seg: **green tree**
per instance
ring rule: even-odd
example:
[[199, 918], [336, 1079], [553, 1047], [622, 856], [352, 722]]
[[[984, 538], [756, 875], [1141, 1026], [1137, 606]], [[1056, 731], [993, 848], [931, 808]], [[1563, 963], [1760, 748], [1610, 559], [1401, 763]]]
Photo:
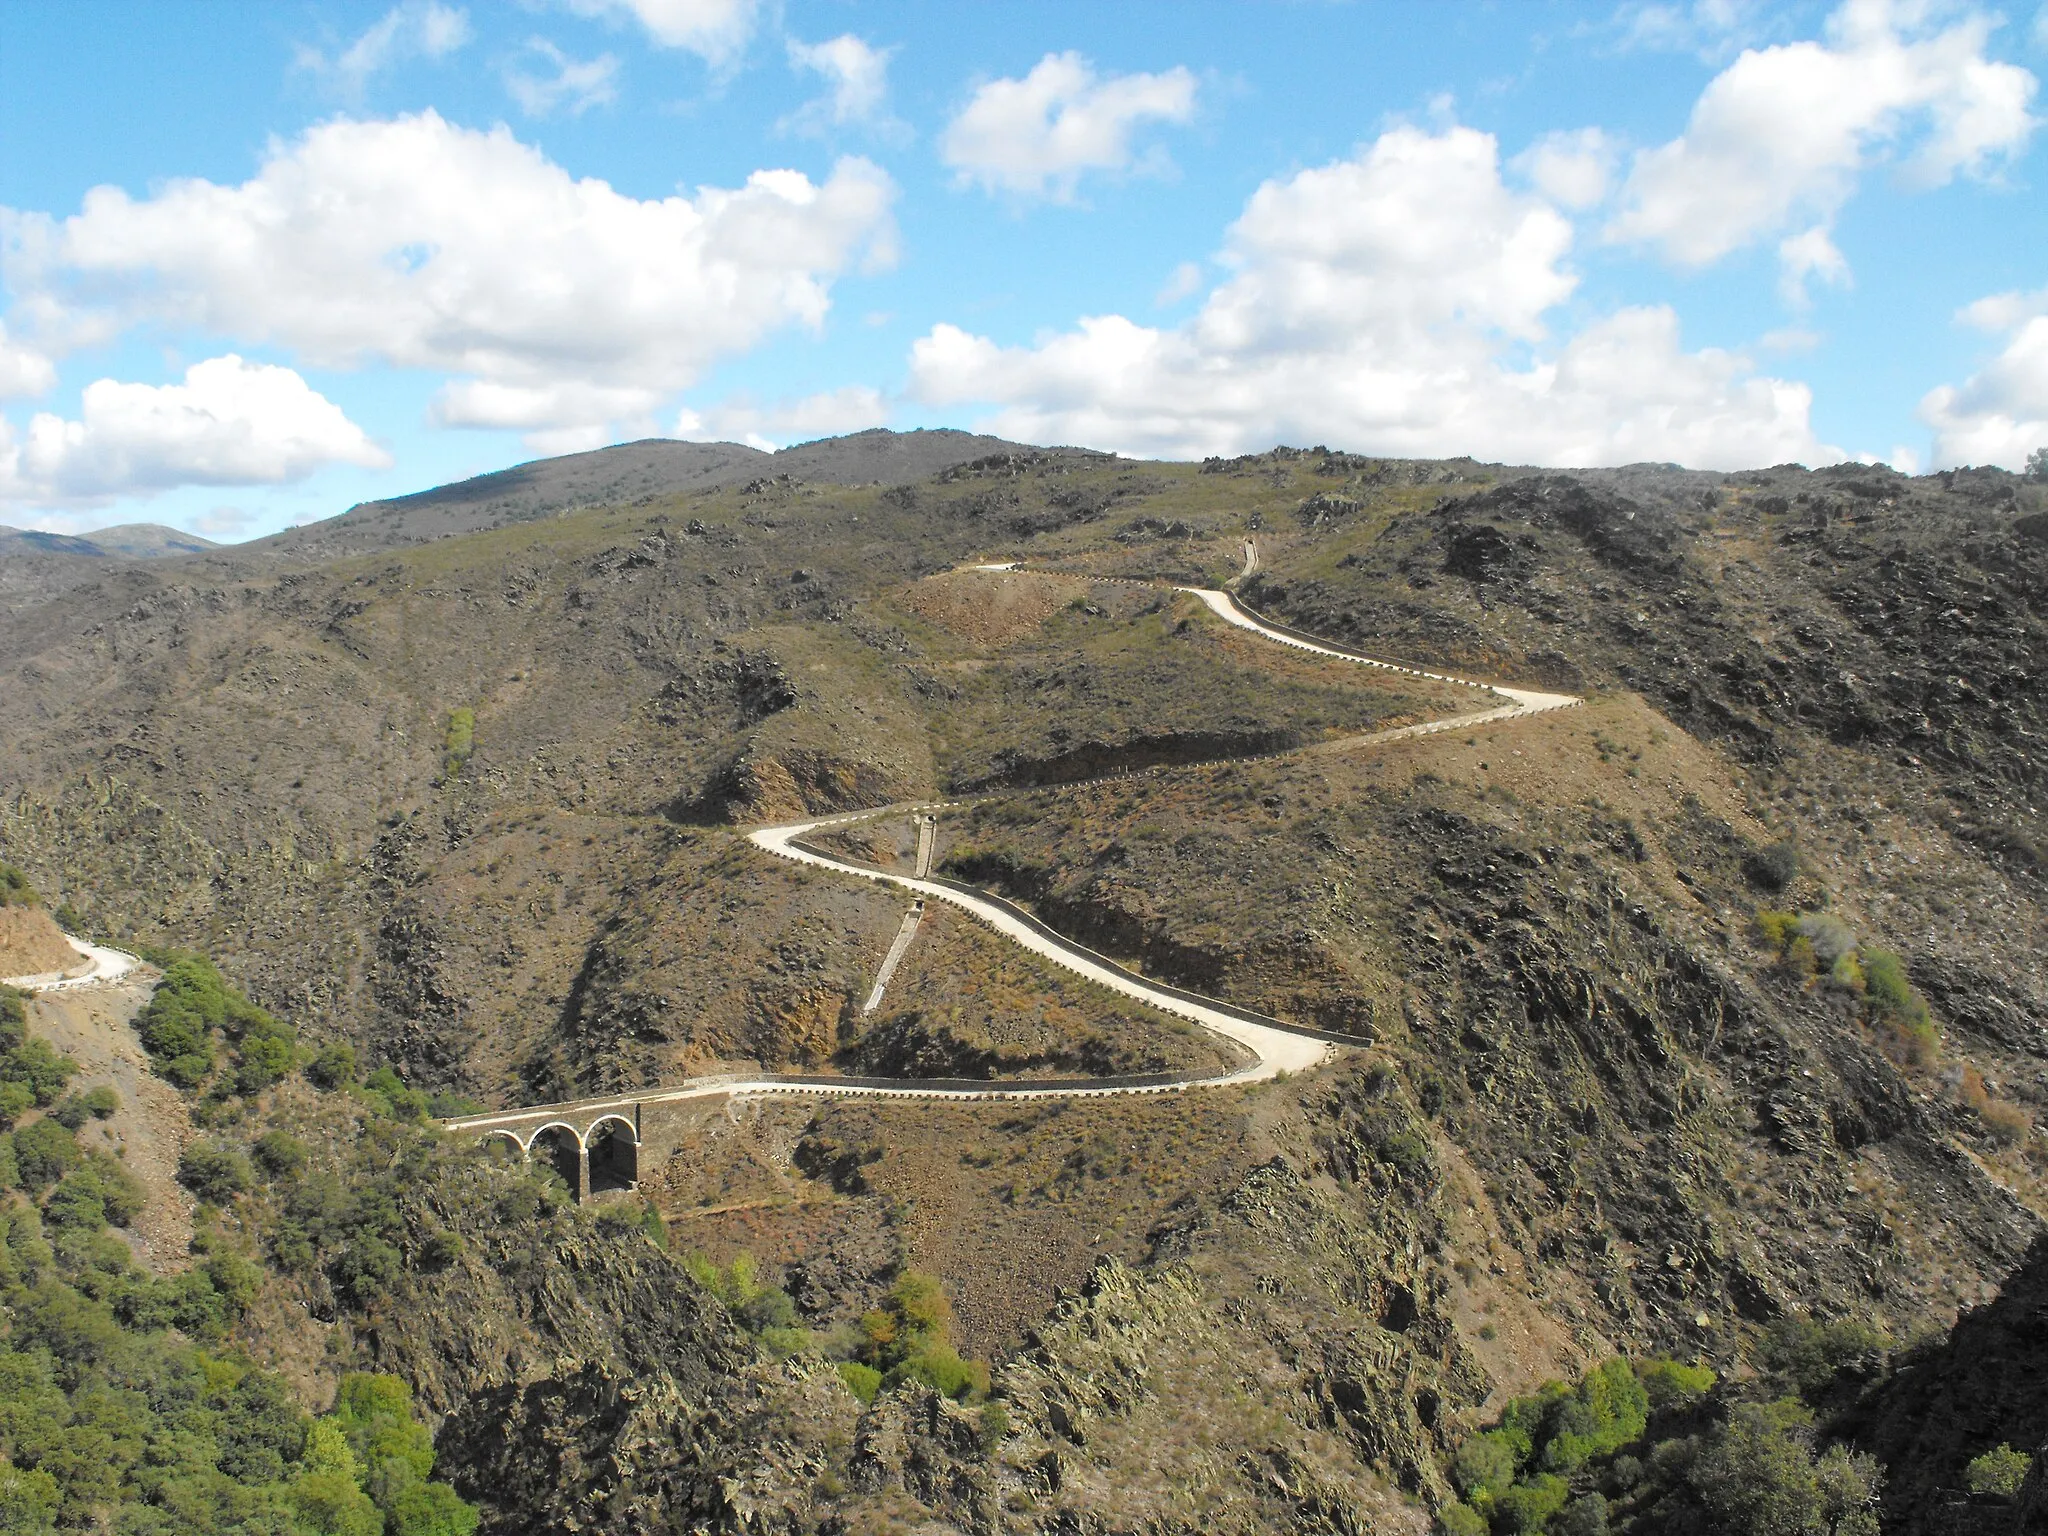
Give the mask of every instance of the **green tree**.
[[1636, 1368], [1651, 1407], [1658, 1410], [1695, 1400], [1713, 1388], [1717, 1378], [1710, 1368], [1688, 1365], [1668, 1359], [1656, 1358], [1641, 1363]]
[[445, 1485], [428, 1481], [436, 1458], [427, 1429], [414, 1418], [409, 1388], [394, 1376], [350, 1372], [342, 1378], [331, 1420], [341, 1429], [362, 1470], [363, 1488], [385, 1513], [390, 1536], [469, 1536], [478, 1523], [478, 1513]]
[[1691, 1482], [1707, 1512], [1726, 1530], [1743, 1532], [1747, 1536], [1812, 1536], [1821, 1529], [1823, 1502], [1810, 1445], [1812, 1415], [1794, 1399], [1783, 1399], [1769, 1404], [1742, 1403], [1732, 1409], [1726, 1422], [1715, 1430], [1691, 1469]]
[[316, 1421], [308, 1430], [300, 1470], [291, 1485], [290, 1498], [302, 1526], [317, 1536], [383, 1536], [385, 1516], [361, 1486], [362, 1471], [341, 1427], [330, 1419]]
[[1557, 1474], [1545, 1473], [1526, 1481], [1519, 1482], [1495, 1496], [1492, 1505], [1492, 1516], [1496, 1529], [1517, 1536], [1544, 1531], [1550, 1518], [1562, 1510], [1569, 1496], [1569, 1484]]
[[1519, 1458], [1507, 1437], [1496, 1431], [1471, 1436], [1458, 1449], [1453, 1457], [1451, 1475], [1461, 1492], [1469, 1499], [1493, 1493], [1510, 1485], [1519, 1471]]
[[1966, 1486], [1974, 1493], [2011, 1498], [2017, 1496], [2026, 1477], [2033, 1458], [2003, 1442], [1968, 1462], [1965, 1472]]
[[40, 1119], [13, 1132], [13, 1143], [21, 1187], [36, 1194], [55, 1182], [80, 1163], [82, 1155], [74, 1133], [52, 1120]]
[[40, 1469], [26, 1470], [13, 1466], [0, 1466], [0, 1532], [7, 1536], [48, 1536], [56, 1531], [55, 1518], [59, 1503], [59, 1490], [55, 1478]]

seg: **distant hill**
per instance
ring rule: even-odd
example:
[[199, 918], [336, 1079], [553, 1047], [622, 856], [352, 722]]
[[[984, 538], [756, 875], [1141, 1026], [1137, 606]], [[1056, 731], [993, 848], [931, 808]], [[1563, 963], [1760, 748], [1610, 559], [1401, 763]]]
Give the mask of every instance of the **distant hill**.
[[217, 543], [172, 527], [151, 523], [121, 524], [82, 535], [83, 540], [109, 555], [138, 559], [151, 559], [203, 553], [222, 547]]
[[361, 504], [337, 516], [253, 542], [241, 549], [321, 557], [399, 546], [533, 520], [576, 508], [627, 505], [723, 485], [786, 475], [801, 481], [840, 485], [909, 484], [990, 454], [1031, 450], [998, 438], [947, 429], [898, 432], [880, 428], [768, 452], [740, 444], [649, 439], [579, 454], [539, 460], [410, 495]]
[[123, 558], [146, 559], [201, 553], [220, 547], [213, 542], [165, 525], [142, 523], [120, 525], [77, 536], [0, 527], [0, 559], [39, 554], [94, 559]]
[[143, 523], [120, 525], [77, 536], [0, 527], [0, 598], [13, 599], [51, 595], [96, 578], [107, 570], [134, 562], [208, 553], [221, 547], [213, 542], [164, 525]]

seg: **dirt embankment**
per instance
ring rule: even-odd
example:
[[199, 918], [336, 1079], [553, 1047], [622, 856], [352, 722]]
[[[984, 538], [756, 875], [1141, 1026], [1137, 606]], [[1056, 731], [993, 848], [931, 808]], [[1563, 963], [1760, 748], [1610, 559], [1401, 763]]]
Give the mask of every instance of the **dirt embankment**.
[[45, 909], [34, 906], [0, 906], [0, 976], [22, 977], [67, 971], [85, 965], [84, 960], [66, 941], [57, 925]]
[[195, 1135], [182, 1095], [154, 1073], [131, 1022], [148, 999], [157, 976], [153, 969], [139, 968], [118, 984], [36, 994], [29, 1006], [29, 1032], [78, 1064], [73, 1086], [80, 1091], [104, 1084], [114, 1087], [121, 1103], [109, 1120], [88, 1122], [79, 1133], [83, 1145], [112, 1153], [144, 1184], [149, 1195], [144, 1209], [127, 1230], [138, 1260], [157, 1274], [184, 1268], [191, 1245], [193, 1200], [175, 1180], [181, 1149]]

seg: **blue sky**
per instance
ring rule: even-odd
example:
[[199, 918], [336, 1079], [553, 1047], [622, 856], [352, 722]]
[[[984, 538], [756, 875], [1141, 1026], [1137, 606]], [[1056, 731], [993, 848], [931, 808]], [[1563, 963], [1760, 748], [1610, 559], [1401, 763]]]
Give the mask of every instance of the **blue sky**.
[[1282, 442], [1559, 465], [1670, 460], [1707, 467], [1878, 457], [1906, 469], [2023, 460], [2048, 440], [2048, 208], [2038, 194], [2048, 15], [1926, 0], [1560, 4], [871, 4], [704, 0], [116, 5], [76, 0], [0, 10], [0, 523], [71, 530], [149, 519], [235, 540], [519, 460], [656, 434], [779, 444], [869, 426], [958, 426], [1164, 457], [1254, 450]]

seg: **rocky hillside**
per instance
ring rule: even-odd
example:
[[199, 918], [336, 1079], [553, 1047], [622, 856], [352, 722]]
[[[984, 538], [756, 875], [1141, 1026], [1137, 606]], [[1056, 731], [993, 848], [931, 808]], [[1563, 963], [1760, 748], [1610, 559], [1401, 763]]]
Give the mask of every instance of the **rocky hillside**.
[[[455, 536], [323, 555], [314, 544], [111, 569], [0, 614], [0, 852], [99, 934], [210, 952], [259, 1001], [317, 1044], [349, 1043], [391, 1091], [459, 1091], [490, 1103], [634, 1086], [729, 1062], [907, 1072], [1125, 1070], [1205, 1048], [1063, 982], [984, 937], [933, 923], [871, 1019], [858, 1010], [903, 908], [885, 892], [759, 855], [735, 834], [749, 820], [968, 793], [991, 796], [947, 812], [939, 856], [950, 871], [1154, 975], [1366, 1040], [1320, 1073], [1265, 1089], [1057, 1111], [862, 1105], [765, 1107], [711, 1127], [670, 1168], [641, 1171], [670, 1246], [648, 1246], [653, 1217], [527, 1208], [517, 1179], [431, 1142], [381, 1241], [404, 1258], [383, 1300], [355, 1297], [346, 1237], [251, 1317], [251, 1341], [404, 1376], [439, 1427], [456, 1486], [494, 1528], [1420, 1531], [1470, 1493], [1457, 1448], [1545, 1380], [1618, 1355], [1696, 1363], [1729, 1384], [1699, 1413], [1731, 1415], [1807, 1325], [1876, 1344], [1838, 1392], [1815, 1376], [1813, 1453], [1840, 1440], [1888, 1466], [1883, 1514], [1898, 1531], [2019, 1507], [1957, 1491], [2001, 1440], [2031, 1455], [2048, 1419], [2039, 1373], [2027, 1367], [2048, 1175], [2048, 862], [2040, 744], [2048, 492], [1993, 470], [1917, 479], [1859, 466], [1696, 475], [1658, 467], [1560, 474], [1290, 450], [1200, 466], [1003, 446], [877, 484], [776, 473], [680, 485], [607, 480], [585, 462], [429, 494], [404, 519], [450, 515]], [[1258, 553], [1246, 601], [1295, 625], [1417, 662], [1571, 690], [1583, 708], [1346, 750], [1362, 731], [1469, 708], [1451, 687], [1283, 652], [1119, 577], [1220, 584]], [[296, 1087], [248, 1113], [309, 1115], [347, 1181], [379, 1115], [342, 1122]], [[904, 1276], [929, 1275], [949, 1320], [915, 1322]], [[905, 826], [858, 833], [877, 863], [901, 861]], [[1665, 1506], [1603, 1483], [1633, 1530]], [[1589, 1509], [1594, 1471], [1544, 1474]]]

